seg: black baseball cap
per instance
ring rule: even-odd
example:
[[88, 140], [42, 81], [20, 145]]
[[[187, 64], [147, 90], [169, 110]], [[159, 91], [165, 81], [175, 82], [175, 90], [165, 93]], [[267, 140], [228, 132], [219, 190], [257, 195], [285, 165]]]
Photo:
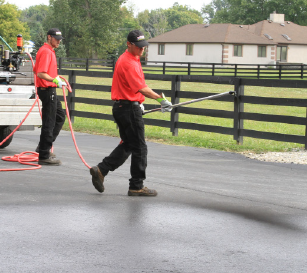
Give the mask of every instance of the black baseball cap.
[[62, 36], [62, 34], [60, 30], [56, 28], [51, 28], [47, 33], [47, 35], [51, 35], [53, 37], [58, 40], [60, 40], [64, 39]]
[[145, 40], [145, 36], [144, 35], [141, 31], [137, 30], [133, 30], [128, 34], [127, 39], [128, 42], [132, 43], [141, 48], [142, 47], [148, 46], [148, 42]]

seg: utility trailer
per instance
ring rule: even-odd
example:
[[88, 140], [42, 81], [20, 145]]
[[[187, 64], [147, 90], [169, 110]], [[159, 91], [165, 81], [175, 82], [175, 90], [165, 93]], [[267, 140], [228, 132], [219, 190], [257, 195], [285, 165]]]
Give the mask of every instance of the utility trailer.
[[[30, 61], [26, 61], [21, 52], [10, 52], [7, 50], [3, 51], [3, 46], [0, 45], [1, 62], [0, 69], [0, 143], [18, 126], [25, 117], [36, 99], [36, 93], [34, 83], [34, 78], [32, 65]], [[41, 126], [41, 119], [38, 105], [35, 105], [32, 111], [22, 125], [18, 130], [34, 130], [35, 126]], [[11, 142], [14, 136], [11, 136], [7, 141], [0, 146], [0, 148], [6, 148]]]

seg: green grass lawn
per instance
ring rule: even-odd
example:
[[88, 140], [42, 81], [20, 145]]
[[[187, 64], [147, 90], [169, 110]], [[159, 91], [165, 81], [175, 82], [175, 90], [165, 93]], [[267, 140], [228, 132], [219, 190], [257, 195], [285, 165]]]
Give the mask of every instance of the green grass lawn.
[[[296, 148], [304, 148], [304, 145], [293, 143], [288, 143], [244, 137], [243, 144], [239, 145], [233, 140], [233, 136], [207, 132], [179, 129], [178, 136], [172, 136], [170, 129], [156, 126], [145, 126], [147, 140], [173, 145], [182, 145], [215, 149], [219, 150], [239, 152], [244, 151], [250, 151], [259, 153], [269, 151], [286, 151]], [[73, 127], [75, 131], [113, 136], [118, 137], [118, 131], [115, 123], [111, 121], [75, 117]], [[296, 135], [305, 135], [305, 126], [294, 125], [279, 123], [273, 123], [252, 121], [246, 120], [243, 128], [259, 131], [271, 132]], [[299, 89], [256, 87], [245, 86], [245, 95], [268, 97], [282, 97], [307, 99], [307, 90]], [[288, 107], [244, 104], [244, 112], [306, 117], [306, 109], [302, 107]], [[217, 118], [183, 114], [179, 114], [179, 121], [233, 128], [233, 119]], [[181, 91], [187, 91], [221, 93], [233, 90], [233, 86], [202, 83], [191, 83], [181, 82]], [[233, 111], [233, 102], [221, 102], [210, 100], [205, 100], [185, 106], [183, 107], [187, 107]], [[112, 115], [112, 107], [96, 105], [90, 105], [76, 102], [75, 109], [80, 111], [93, 112], [108, 114]], [[81, 97], [103, 99], [110, 99], [110, 93], [84, 90], [76, 90], [76, 97]], [[111, 85], [113, 79], [86, 77], [77, 77], [77, 83], [104, 85]], [[159, 89], [171, 90], [171, 82], [147, 80], [147, 84], [154, 90]], [[153, 112], [143, 117], [153, 119], [166, 120], [170, 119], [170, 113]], [[146, 103], [160, 105], [152, 99], [146, 99], [144, 104], [146, 109]], [[63, 129], [70, 130], [67, 121]], [[181, 98], [180, 102], [187, 101]]]

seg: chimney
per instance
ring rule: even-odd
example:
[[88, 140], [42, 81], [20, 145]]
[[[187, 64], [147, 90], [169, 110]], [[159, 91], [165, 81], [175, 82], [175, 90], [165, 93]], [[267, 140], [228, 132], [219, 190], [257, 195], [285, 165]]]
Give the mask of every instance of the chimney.
[[270, 20], [275, 23], [285, 24], [284, 23], [284, 14], [277, 14], [275, 10], [271, 15], [270, 13]]

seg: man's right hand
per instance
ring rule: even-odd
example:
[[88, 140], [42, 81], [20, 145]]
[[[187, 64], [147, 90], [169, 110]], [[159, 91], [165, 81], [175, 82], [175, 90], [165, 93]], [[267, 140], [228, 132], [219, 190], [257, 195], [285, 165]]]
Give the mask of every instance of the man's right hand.
[[163, 93], [160, 95], [163, 97], [156, 99], [161, 105], [161, 112], [163, 112], [163, 113], [167, 111], [167, 112], [171, 112], [172, 108], [172, 103], [168, 101], [165, 97]]
[[52, 82], [56, 84], [58, 84], [56, 85], [60, 88], [62, 88], [62, 86], [66, 86], [67, 84], [61, 80], [61, 79], [58, 75]]

